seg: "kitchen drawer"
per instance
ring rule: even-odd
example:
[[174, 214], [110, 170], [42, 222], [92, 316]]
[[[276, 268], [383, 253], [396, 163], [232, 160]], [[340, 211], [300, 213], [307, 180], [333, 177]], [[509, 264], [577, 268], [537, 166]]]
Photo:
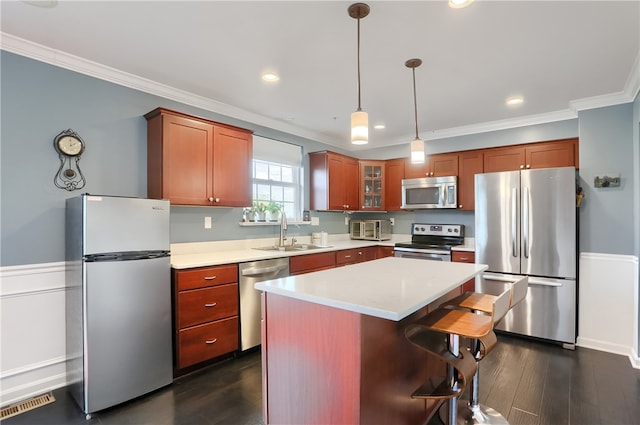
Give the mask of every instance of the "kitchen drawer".
[[366, 247], [362, 248], [357, 248], [337, 251], [336, 256], [336, 264], [339, 266], [357, 263], [360, 262], [374, 260], [376, 257], [376, 247]]
[[323, 253], [309, 254], [291, 257], [290, 258], [290, 265], [289, 267], [290, 275], [300, 274], [305, 273], [332, 268], [336, 266], [336, 259], [335, 252], [325, 252]]
[[231, 265], [227, 265], [212, 267], [208, 267], [176, 271], [176, 281], [178, 291], [194, 289], [230, 283], [238, 283], [238, 269], [236, 264]]
[[238, 316], [179, 330], [178, 355], [178, 368], [184, 368], [237, 350], [239, 345], [238, 336]]
[[178, 292], [178, 328], [183, 328], [228, 317], [238, 315], [238, 284], [234, 283], [199, 289]]
[[471, 263], [475, 263], [475, 254], [474, 252], [464, 251], [452, 251], [452, 261], [455, 262]]

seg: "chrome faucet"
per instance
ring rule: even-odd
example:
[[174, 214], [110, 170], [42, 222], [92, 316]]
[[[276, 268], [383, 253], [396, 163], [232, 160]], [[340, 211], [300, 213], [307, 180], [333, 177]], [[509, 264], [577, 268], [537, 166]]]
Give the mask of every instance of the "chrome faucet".
[[279, 242], [278, 246], [280, 247], [284, 247], [285, 245], [286, 235], [286, 231], [288, 227], [286, 216], [284, 211], [283, 210], [281, 214], [280, 233]]

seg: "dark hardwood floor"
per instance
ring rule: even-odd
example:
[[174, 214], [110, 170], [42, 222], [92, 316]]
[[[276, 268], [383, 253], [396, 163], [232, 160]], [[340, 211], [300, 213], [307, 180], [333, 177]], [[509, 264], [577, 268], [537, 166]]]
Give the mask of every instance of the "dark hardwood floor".
[[[640, 424], [640, 370], [633, 369], [627, 357], [586, 349], [566, 350], [556, 345], [499, 334], [499, 345], [481, 362], [480, 389], [480, 402], [501, 412], [512, 425], [558, 425], [565, 424], [586, 425], [590, 424], [623, 425]], [[262, 425], [261, 398], [261, 366], [259, 353], [255, 352], [223, 362], [175, 381], [172, 385], [122, 405], [96, 413], [89, 421], [64, 389], [54, 391], [55, 402], [2, 421], [3, 425], [53, 425], [71, 424], [166, 425], [232, 425]], [[439, 418], [430, 420], [430, 425], [440, 424]]]

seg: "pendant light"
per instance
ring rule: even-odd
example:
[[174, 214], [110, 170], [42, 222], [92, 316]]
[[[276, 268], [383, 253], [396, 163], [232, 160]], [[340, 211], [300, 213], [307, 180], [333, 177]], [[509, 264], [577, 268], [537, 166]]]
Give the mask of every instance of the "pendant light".
[[410, 145], [411, 164], [420, 164], [425, 162], [425, 150], [424, 141], [418, 137], [417, 100], [416, 92], [415, 73], [415, 68], [419, 67], [422, 63], [421, 59], [413, 58], [415, 59], [410, 59], [405, 62], [405, 66], [412, 69], [413, 75], [414, 112], [415, 120], [415, 138]]
[[370, 10], [369, 5], [362, 3], [355, 3], [348, 7], [349, 16], [357, 20], [357, 63], [358, 99], [358, 107], [356, 111], [351, 114], [351, 143], [357, 145], [368, 144], [368, 114], [361, 109], [360, 67], [360, 20], [368, 15]]

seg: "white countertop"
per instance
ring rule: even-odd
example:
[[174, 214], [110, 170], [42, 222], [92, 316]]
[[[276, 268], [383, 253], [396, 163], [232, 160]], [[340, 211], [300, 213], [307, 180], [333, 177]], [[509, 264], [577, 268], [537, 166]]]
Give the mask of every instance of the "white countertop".
[[477, 264], [429, 261], [418, 259], [389, 257], [358, 264], [256, 283], [255, 288], [260, 290], [301, 300], [391, 320], [399, 321], [454, 289], [476, 275], [487, 269], [486, 265]]
[[[211, 266], [293, 256], [379, 245], [392, 246], [397, 242], [407, 242], [411, 240], [411, 235], [393, 234], [390, 240], [378, 241], [350, 240], [348, 234], [340, 235], [329, 234], [329, 247], [303, 251], [293, 251], [287, 252], [258, 250], [253, 248], [274, 245], [278, 239], [270, 238], [224, 241], [185, 243], [171, 244], [171, 267], [178, 269]], [[465, 244], [452, 248], [459, 251], [474, 251], [474, 238], [465, 238]], [[297, 244], [310, 244], [310, 236], [296, 236]]]

